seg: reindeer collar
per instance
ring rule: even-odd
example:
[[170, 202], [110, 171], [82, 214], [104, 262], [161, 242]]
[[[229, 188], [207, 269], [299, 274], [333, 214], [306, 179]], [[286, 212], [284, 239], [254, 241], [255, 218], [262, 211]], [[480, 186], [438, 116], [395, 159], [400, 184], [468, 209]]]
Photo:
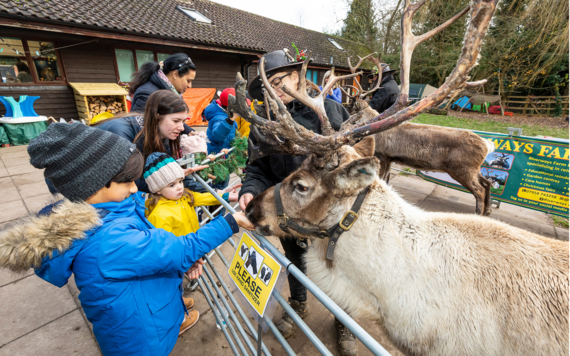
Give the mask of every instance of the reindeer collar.
[[358, 212], [366, 196], [369, 191], [369, 187], [364, 188], [358, 195], [350, 210], [345, 213], [339, 222], [339, 223], [326, 230], [322, 230], [318, 228], [306, 228], [291, 220], [284, 212], [282, 201], [280, 193], [281, 182], [274, 187], [274, 197], [279, 227], [285, 232], [290, 233], [289, 229], [293, 230], [305, 235], [312, 235], [322, 239], [329, 237], [330, 238], [326, 255], [327, 260], [333, 261], [334, 257], [334, 253], [338, 240], [343, 232], [350, 230], [358, 218]]

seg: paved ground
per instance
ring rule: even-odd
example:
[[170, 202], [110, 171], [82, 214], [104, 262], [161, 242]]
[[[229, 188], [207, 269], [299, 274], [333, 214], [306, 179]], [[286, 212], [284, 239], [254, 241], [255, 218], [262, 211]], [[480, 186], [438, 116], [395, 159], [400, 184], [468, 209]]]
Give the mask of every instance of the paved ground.
[[[100, 355], [99, 349], [81, 309], [77, 298], [78, 292], [72, 278], [66, 287], [57, 288], [38, 278], [31, 271], [21, 276], [15, 276], [0, 268], [0, 355]], [[0, 228], [40, 209], [51, 197], [43, 180], [43, 173], [30, 165], [25, 146], [0, 149]], [[412, 176], [407, 177], [394, 174], [390, 182], [405, 199], [426, 210], [470, 213], [474, 212], [474, 200], [471, 195], [436, 185]], [[196, 300], [196, 309], [202, 314], [199, 323], [178, 340], [172, 355], [232, 355], [231, 351], [221, 331], [216, 328], [214, 317], [201, 291], [186, 292]], [[551, 218], [545, 214], [502, 203], [500, 209], [495, 209], [491, 217], [548, 237], [568, 240], [568, 230], [554, 227]], [[313, 296], [309, 295], [310, 313], [305, 321], [336, 356], [333, 316]], [[393, 355], [401, 355], [388, 341], [378, 326], [366, 320], [356, 320]], [[298, 332], [290, 341], [292, 348], [300, 355], [314, 355], [319, 353], [302, 333]], [[270, 331], [263, 337], [273, 355], [284, 355]], [[233, 250], [227, 242], [221, 249], [228, 258]], [[225, 271], [219, 257], [212, 258], [219, 271]], [[284, 285], [283, 297], [288, 298], [288, 286]], [[360, 347], [360, 355], [371, 355], [364, 348]], [[281, 311], [278, 307], [273, 320], [280, 316]], [[280, 246], [278, 240], [271, 240], [276, 246]], [[222, 272], [223, 278], [227, 280], [226, 273]]]

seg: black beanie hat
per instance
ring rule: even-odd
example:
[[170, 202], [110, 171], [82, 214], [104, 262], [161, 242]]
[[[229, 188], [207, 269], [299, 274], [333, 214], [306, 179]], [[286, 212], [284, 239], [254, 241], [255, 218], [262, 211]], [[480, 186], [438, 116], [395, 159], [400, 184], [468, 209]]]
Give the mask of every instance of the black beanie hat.
[[62, 195], [72, 201], [85, 200], [104, 187], [115, 175], [121, 171], [129, 158], [136, 149], [136, 145], [113, 133], [89, 127], [81, 123], [54, 123], [48, 126], [47, 130], [31, 141], [28, 147], [31, 165], [39, 169], [45, 169], [44, 176], [51, 181]]

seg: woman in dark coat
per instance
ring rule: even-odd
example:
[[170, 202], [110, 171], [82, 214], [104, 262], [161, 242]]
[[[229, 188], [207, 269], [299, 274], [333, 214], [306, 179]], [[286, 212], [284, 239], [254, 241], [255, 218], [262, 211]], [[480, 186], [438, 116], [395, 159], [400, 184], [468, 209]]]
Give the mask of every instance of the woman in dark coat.
[[[105, 121], [98, 125], [97, 128], [114, 133], [135, 143], [145, 158], [153, 152], [161, 152], [166, 153], [176, 159], [181, 158], [180, 145], [180, 135], [184, 133], [188, 134], [193, 130], [188, 126], [184, 124], [188, 110], [187, 106], [180, 96], [168, 90], [157, 90], [149, 97], [144, 116], [133, 116], [114, 118]], [[188, 177], [184, 181], [185, 187], [197, 192], [203, 193], [207, 191], [199, 183]], [[148, 187], [142, 177], [135, 182], [139, 190], [148, 193]], [[187, 170], [187, 175], [194, 172], [205, 166], [198, 166]]]
[[[322, 134], [321, 123], [315, 112], [280, 89], [285, 85], [289, 88], [298, 88], [299, 80], [306, 80], [299, 73], [302, 62], [291, 62], [283, 50], [278, 50], [265, 55], [266, 60], [265, 67], [267, 77], [276, 94], [286, 106], [288, 111], [296, 122], [309, 130]], [[239, 206], [244, 212], [247, 205], [252, 199], [271, 187], [281, 182], [289, 175], [301, 166], [306, 157], [275, 154], [246, 163], [246, 176], [240, 193]], [[305, 318], [308, 313], [307, 289], [290, 273], [288, 277], [290, 292], [289, 303], [301, 318]], [[343, 122], [349, 118], [349, 114], [341, 104], [331, 99], [326, 98], [324, 102], [324, 107], [331, 125], [335, 130], [339, 130]], [[355, 336], [340, 323], [336, 321], [338, 347], [341, 355], [356, 355], [357, 347]], [[295, 239], [280, 239], [286, 257], [297, 267], [306, 274], [306, 267], [303, 261], [305, 250], [297, 244]], [[283, 311], [283, 317], [275, 324], [285, 338], [291, 337], [295, 331], [295, 324], [287, 313]], [[255, 100], [264, 100], [261, 89], [261, 81], [259, 75], [251, 81], [248, 92]], [[251, 140], [255, 141], [254, 135], [250, 135]]]
[[190, 58], [185, 53], [178, 53], [170, 56], [162, 63], [148, 62], [142, 65], [138, 72], [134, 73], [133, 78], [130, 84], [130, 91], [133, 96], [131, 112], [144, 112], [147, 99], [155, 91], [164, 89], [170, 90], [181, 96], [187, 89], [192, 87], [192, 83], [196, 76], [196, 67]]

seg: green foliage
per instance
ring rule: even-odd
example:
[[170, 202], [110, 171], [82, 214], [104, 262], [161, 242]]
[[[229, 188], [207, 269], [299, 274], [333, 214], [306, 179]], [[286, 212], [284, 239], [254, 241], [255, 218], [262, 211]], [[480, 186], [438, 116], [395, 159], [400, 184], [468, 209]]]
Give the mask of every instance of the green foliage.
[[381, 37], [377, 25], [377, 12], [373, 0], [353, 0], [350, 5], [350, 8], [344, 21], [340, 36], [346, 39], [364, 44], [372, 51], [376, 51]]
[[[420, 114], [411, 121], [415, 123], [435, 125], [449, 127], [492, 132], [507, 134], [508, 132], [508, 127], [513, 127], [513, 123], [489, 120], [477, 120], [447, 116], [424, 114]], [[523, 135], [530, 136], [535, 136], [540, 135], [569, 139], [569, 132], [567, 128], [555, 128], [547, 126], [520, 124], [516, 124], [516, 127], [519, 127], [523, 129]]]
[[[247, 159], [247, 155], [248, 141], [247, 137], [237, 137], [229, 144], [235, 149], [228, 154], [225, 158], [221, 157], [210, 163], [208, 168], [201, 170], [197, 172], [202, 179], [207, 180], [209, 175], [213, 175], [217, 178], [213, 182], [218, 183], [227, 180], [232, 173], [235, 173], [239, 175], [239, 169], [244, 169]], [[206, 158], [205, 154], [201, 153], [195, 155], [196, 162], [198, 163], [202, 161]]]
[[565, 218], [554, 215], [552, 215], [552, 218], [554, 222], [555, 226], [560, 227], [567, 229], [569, 228], [569, 220]]

